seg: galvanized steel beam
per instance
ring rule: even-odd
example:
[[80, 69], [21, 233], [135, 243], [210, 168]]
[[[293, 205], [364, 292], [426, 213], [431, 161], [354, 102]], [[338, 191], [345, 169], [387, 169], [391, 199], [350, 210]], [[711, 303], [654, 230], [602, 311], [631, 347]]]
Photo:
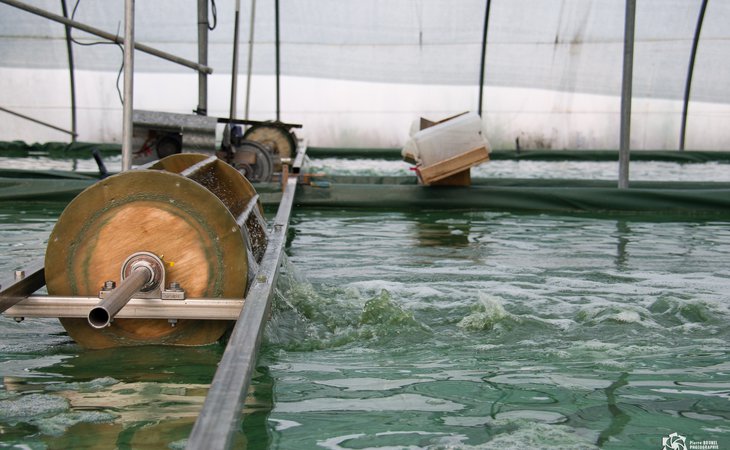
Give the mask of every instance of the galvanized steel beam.
[[[114, 318], [161, 319], [227, 320], [235, 320], [239, 315], [244, 303], [244, 299], [196, 298], [190, 298], [181, 300], [144, 299], [133, 298], [116, 314]], [[8, 317], [25, 318], [87, 318], [89, 311], [100, 302], [98, 297], [30, 296], [19, 301], [5, 310], [4, 315]]]
[[236, 433], [240, 428], [242, 410], [256, 361], [256, 357], [271, 304], [286, 241], [289, 219], [298, 182], [297, 176], [288, 179], [283, 193], [281, 202], [269, 236], [269, 242], [258, 272], [250, 289], [242, 310], [215, 375], [201, 412], [193, 428], [187, 444], [187, 449], [203, 449], [207, 450], [226, 449], [231, 447]]

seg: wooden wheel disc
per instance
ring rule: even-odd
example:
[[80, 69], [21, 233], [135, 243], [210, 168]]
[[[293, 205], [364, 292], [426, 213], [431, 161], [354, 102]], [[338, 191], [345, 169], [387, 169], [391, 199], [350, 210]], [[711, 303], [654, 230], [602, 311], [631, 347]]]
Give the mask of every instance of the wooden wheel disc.
[[[296, 150], [297, 143], [294, 134], [283, 127], [275, 124], [260, 124], [252, 127], [245, 132], [243, 138], [249, 140], [257, 142], [267, 146], [281, 158], [292, 158]], [[281, 171], [281, 163], [274, 168]]]
[[[242, 298], [246, 289], [247, 271], [247, 252], [242, 234], [229, 210], [216, 196], [193, 180], [168, 172], [152, 170], [135, 170], [112, 176], [90, 187], [71, 202], [61, 215], [50, 236], [45, 259], [45, 275], [49, 295], [96, 296], [106, 280], [119, 281], [121, 265], [129, 255], [142, 251], [152, 252], [162, 259], [166, 268], [166, 283], [178, 281], [189, 298], [201, 297], [216, 298]], [[100, 330], [92, 328], [85, 319], [64, 318], [60, 321], [71, 337], [84, 347], [95, 348], [147, 344], [204, 345], [218, 340], [233, 322], [226, 321], [180, 320], [174, 328], [165, 319], [115, 319], [110, 326]]]
[[[244, 210], [248, 203], [257, 193], [252, 184], [239, 172], [234, 167], [217, 158], [213, 163], [188, 177], [205, 187], [219, 198], [226, 206], [235, 218]], [[158, 161], [148, 168], [175, 173], [181, 173], [193, 166], [210, 158], [212, 156], [195, 153], [182, 153], [169, 156]], [[265, 213], [262, 204], [258, 200], [257, 205], [261, 214]]]

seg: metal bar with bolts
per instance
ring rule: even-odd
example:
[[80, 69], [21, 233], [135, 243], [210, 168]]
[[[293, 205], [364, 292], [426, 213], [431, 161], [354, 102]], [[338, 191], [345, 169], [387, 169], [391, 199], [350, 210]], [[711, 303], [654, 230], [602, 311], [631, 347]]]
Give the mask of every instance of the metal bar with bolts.
[[36, 291], [45, 285], [44, 260], [38, 260], [22, 270], [15, 271], [13, 280], [0, 280], [0, 314], [18, 303], [24, 300]]
[[58, 131], [64, 133], [68, 134], [75, 138], [77, 135], [72, 131], [67, 130], [48, 123], [22, 114], [5, 108], [0, 106], [0, 111], [2, 111], [15, 116], [35, 123]]
[[242, 411], [254, 367], [280, 268], [298, 177], [291, 177], [287, 182], [269, 238], [269, 242], [258, 272], [252, 285], [214, 377], [206, 399], [188, 440], [186, 449], [204, 449], [208, 450], [227, 449], [232, 446], [235, 434], [240, 428]]
[[[0, 2], [17, 8], [25, 11], [72, 27], [104, 39], [121, 44], [123, 44], [123, 38], [91, 26], [65, 18], [64, 17], [16, 0], [0, 0]], [[151, 47], [144, 44], [137, 43], [133, 45], [135, 49], [180, 65], [202, 72], [210, 74], [214, 71], [212, 68], [194, 62]]]
[[[165, 319], [234, 320], [238, 318], [244, 303], [244, 299], [194, 298], [190, 298], [182, 300], [170, 300], [133, 298], [116, 314], [115, 318]], [[16, 303], [5, 310], [3, 314], [8, 317], [29, 318], [87, 318], [90, 309], [99, 303], [99, 297], [51, 296], [31, 296], [22, 298]]]

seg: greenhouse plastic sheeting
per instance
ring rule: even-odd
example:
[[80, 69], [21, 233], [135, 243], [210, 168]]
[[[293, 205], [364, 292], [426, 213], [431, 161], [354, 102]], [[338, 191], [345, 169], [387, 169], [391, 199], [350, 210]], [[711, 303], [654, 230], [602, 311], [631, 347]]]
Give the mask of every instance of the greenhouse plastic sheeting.
[[[624, 38], [625, 0], [491, 0], [482, 104], [478, 96], [486, 0], [402, 0], [280, 0], [281, 99], [275, 95], [275, 33], [274, 0], [257, 0], [252, 65], [251, 119], [273, 120], [279, 104], [282, 120], [305, 124], [302, 131], [314, 146], [402, 146], [411, 121], [421, 116], [436, 120], [461, 112], [482, 110], [488, 138], [495, 148], [551, 149], [618, 148]], [[674, 150], [678, 148], [684, 89], [701, 0], [638, 0], [636, 11], [631, 148]], [[62, 25], [0, 3], [0, 73], [9, 88], [0, 91], [0, 105], [66, 129], [70, 123], [66, 39]], [[730, 115], [730, 37], [730, 2], [713, 1], [708, 3], [697, 51], [687, 126], [686, 149], [723, 150], [730, 148], [730, 130], [723, 126]], [[78, 139], [108, 142], [121, 140], [121, 105], [116, 89], [123, 52], [115, 45], [74, 46], [78, 94]], [[195, 0], [136, 0], [136, 41], [197, 62], [197, 13]], [[197, 75], [191, 70], [137, 51], [135, 55], [135, 108], [190, 114], [197, 106]], [[216, 0], [216, 26], [209, 36], [209, 97], [208, 114], [220, 117], [228, 116], [235, 1]], [[123, 2], [79, 0], [74, 19], [114, 34], [123, 33]], [[243, 111], [251, 0], [241, 1], [239, 65], [239, 116]], [[60, 134], [10, 117], [11, 126], [0, 130], [0, 139], [58, 140]], [[36, 6], [60, 15], [60, 2], [53, 0], [26, 0]], [[100, 39], [76, 30], [73, 38], [82, 43], [97, 43]], [[66, 0], [70, 11], [78, 2]]]
[[[485, 0], [418, 0], [393, 2], [382, 0], [280, 0], [282, 71], [288, 75], [387, 82], [439, 84], [478, 84]], [[620, 89], [623, 40], [625, 6], [621, 0], [492, 0], [487, 58], [487, 80], [488, 84], [614, 95]], [[701, 0], [642, 0], [637, 2], [634, 95], [645, 97], [674, 98], [682, 97], [691, 44]], [[0, 65], [10, 67], [65, 68], [67, 64], [63, 26], [5, 5], [0, 5]], [[196, 1], [136, 0], [136, 40], [193, 60], [197, 59]], [[714, 102], [730, 102], [730, 54], [728, 50], [730, 2], [710, 2], [705, 20], [695, 76], [693, 99]], [[253, 71], [269, 74], [274, 72], [274, 9], [272, 0], [257, 1]], [[217, 1], [217, 27], [211, 34], [209, 63], [218, 71], [230, 71], [233, 1]], [[123, 1], [107, 2], [80, 0], [75, 19], [115, 34], [123, 27]], [[92, 70], [119, 70], [119, 51], [112, 46], [96, 46], [76, 50], [76, 68]], [[134, 64], [137, 71], [179, 71], [188, 70], [142, 54]], [[60, 15], [58, 0], [35, 0], [27, 2]], [[241, 36], [248, 36], [248, 1], [242, 1]], [[89, 36], [79, 31], [74, 33], [80, 41]]]

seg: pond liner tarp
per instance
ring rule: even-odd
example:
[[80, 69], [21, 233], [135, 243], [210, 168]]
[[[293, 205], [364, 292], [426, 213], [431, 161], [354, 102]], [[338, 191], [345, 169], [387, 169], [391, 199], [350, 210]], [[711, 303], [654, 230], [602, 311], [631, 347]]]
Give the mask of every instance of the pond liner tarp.
[[726, 186], [714, 188], [709, 185], [704, 188], [683, 189], [678, 182], [674, 188], [639, 188], [619, 189], [615, 187], [604, 187], [512, 186], [497, 186], [477, 185], [469, 187], [431, 187], [406, 185], [331, 184], [327, 186], [302, 186], [300, 194], [296, 198], [296, 206], [383, 209], [465, 209], [500, 211], [547, 212], [644, 213], [678, 215], [730, 215], [730, 189]]
[[[618, 161], [618, 150], [523, 150], [519, 151], [502, 149], [490, 151], [490, 160], [524, 160], [547, 161]], [[631, 152], [631, 161], [654, 161], [684, 163], [730, 162], [730, 152], [718, 151], [671, 151], [637, 150]], [[402, 160], [401, 150], [396, 148], [341, 148], [307, 147], [307, 155], [311, 158], [369, 159]]]
[[[51, 158], [88, 157], [95, 148], [105, 156], [121, 154], [121, 145], [113, 143], [99, 143], [77, 142], [73, 143], [59, 142], [36, 143], [30, 144], [20, 141], [0, 141], [0, 156], [11, 157], [19, 157], [37, 155], [45, 155]], [[497, 149], [490, 153], [490, 160], [529, 160], [552, 161], [618, 161], [618, 150], [554, 150], [548, 149], [515, 151], [517, 150]], [[638, 150], [631, 152], [631, 161], [656, 161], [685, 163], [730, 162], [730, 151], [669, 151]], [[400, 148], [349, 148], [315, 147], [309, 146], [306, 154], [311, 158], [369, 159], [402, 160]]]
[[[645, 213], [691, 215], [730, 215], [730, 183], [716, 182], [634, 182], [629, 189], [617, 189], [615, 181], [606, 180], [530, 179], [475, 179], [472, 187], [418, 186], [414, 177], [330, 177], [326, 180], [316, 180], [299, 188], [295, 201], [299, 207], [322, 207], [382, 209], [466, 209], [500, 211], [552, 212]], [[78, 177], [61, 178], [47, 176], [38, 178], [22, 177], [0, 177], [0, 201], [69, 201], [99, 179]], [[265, 203], [274, 204], [280, 196], [277, 185], [273, 183], [255, 185]]]

